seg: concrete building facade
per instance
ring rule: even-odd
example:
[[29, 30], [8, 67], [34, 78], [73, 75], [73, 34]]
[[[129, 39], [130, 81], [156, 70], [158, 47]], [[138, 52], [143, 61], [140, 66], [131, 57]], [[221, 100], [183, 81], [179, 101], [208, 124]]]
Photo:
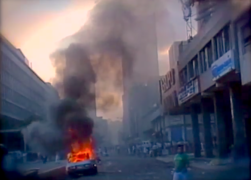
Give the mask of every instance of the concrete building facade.
[[46, 89], [45, 87], [46, 91], [46, 107], [47, 117], [46, 119], [50, 121], [52, 120], [54, 112], [54, 110], [56, 106], [60, 99], [58, 91], [53, 87], [51, 83], [45, 83]]
[[5, 144], [10, 150], [25, 150], [25, 143], [21, 131], [25, 121], [31, 118], [37, 118], [44, 121], [52, 119], [51, 112], [51, 106], [59, 100], [59, 96], [56, 90], [49, 83], [45, 83], [31, 68], [31, 64], [23, 54], [20, 49], [16, 49], [6, 38], [1, 35], [1, 78], [0, 85], [1, 99], [0, 112], [1, 128], [0, 132], [2, 137], [3, 137], [1, 143]]
[[[128, 66], [125, 61], [123, 65], [123, 76], [128, 78], [124, 78], [124, 94], [123, 103], [124, 107], [123, 122], [124, 126], [128, 131], [123, 133], [128, 137], [136, 139], [144, 138], [145, 134], [149, 134], [151, 130], [151, 119], [147, 118], [149, 114], [153, 113], [159, 105], [159, 89], [158, 85], [159, 75], [158, 65], [157, 44], [155, 24], [155, 18], [154, 14], [149, 14], [139, 17], [138, 22], [138, 27], [141, 27], [140, 32], [145, 35], [143, 40], [140, 35], [137, 44], [137, 52], [135, 56], [135, 60], [132, 72], [128, 68]], [[132, 73], [129, 76], [128, 73]]]
[[94, 127], [93, 132], [94, 136], [97, 135], [98, 135], [97, 139], [95, 140], [98, 142], [98, 146], [107, 146], [111, 143], [110, 141], [110, 137], [109, 130], [108, 121], [104, 119], [101, 117], [96, 117], [94, 120]]
[[108, 128], [109, 134], [108, 132], [109, 136], [109, 139], [112, 145], [120, 145], [123, 143], [119, 141], [122, 139], [120, 138], [120, 134], [122, 127], [122, 122], [120, 121], [108, 121]]
[[[183, 116], [183, 123], [182, 117], [173, 121], [180, 122], [185, 128], [181, 137], [193, 143], [193, 150], [196, 157], [201, 156], [201, 149], [203, 148], [206, 157], [212, 157], [214, 154], [221, 158], [226, 157], [230, 152], [230, 147], [235, 146], [236, 157], [245, 154], [242, 145], [250, 143], [250, 135], [248, 127], [250, 127], [251, 109], [250, 103], [251, 99], [250, 81], [251, 77], [250, 47], [250, 18], [251, 2], [245, 0], [236, 4], [236, 1], [218, 1], [217, 9], [200, 19], [198, 19], [200, 25], [198, 30], [198, 34], [187, 42], [179, 44], [179, 55], [174, 58], [177, 60], [176, 70], [177, 72], [175, 81], [168, 74], [160, 79], [161, 91], [160, 90], [163, 113], [163, 118], [157, 123], [159, 128], [163, 130], [166, 126], [165, 117], [170, 124], [174, 116]], [[176, 96], [170, 95], [176, 91]], [[177, 47], [177, 42], [172, 45]], [[172, 64], [172, 58], [170, 58], [170, 64]], [[203, 9], [203, 7], [198, 7], [198, 9]], [[170, 118], [165, 115], [166, 112]], [[202, 1], [198, 6], [202, 5]], [[170, 66], [170, 70], [174, 67]], [[228, 13], [231, 12], [231, 17]]]
[[27, 64], [27, 59], [23, 56], [21, 52], [14, 47], [8, 40], [1, 36], [1, 56], [2, 54], [1, 63], [1, 110], [2, 128], [11, 129], [19, 127], [20, 122], [33, 115], [39, 116], [42, 120], [47, 118], [46, 101], [46, 85]]
[[[191, 117], [194, 151], [195, 156], [201, 156], [201, 143], [199, 121], [198, 115], [202, 113], [203, 136], [206, 157], [213, 157], [213, 139], [211, 121], [212, 123], [211, 115], [213, 112], [216, 126], [216, 136], [215, 140], [217, 145], [217, 155], [220, 157], [226, 157], [230, 148], [233, 144], [238, 149], [244, 142], [246, 134], [244, 132], [245, 122], [243, 108], [250, 109], [245, 103], [244, 99], [250, 98], [250, 93], [242, 94], [244, 91], [243, 85], [248, 84], [246, 81], [249, 77], [247, 73], [251, 70], [247, 63], [244, 69], [243, 64], [247, 62], [250, 40], [250, 32], [245, 34], [246, 23], [250, 20], [250, 16], [247, 16], [246, 21], [241, 18], [250, 12], [250, 1], [246, 1], [237, 6], [231, 1], [225, 1], [217, 4], [219, 7], [207, 20], [201, 28], [198, 33], [189, 44], [181, 53], [179, 59], [179, 80], [178, 103], [181, 108], [180, 112], [184, 114], [190, 114]], [[229, 16], [229, 12], [232, 12], [232, 16]], [[245, 21], [242, 25], [241, 21]]]

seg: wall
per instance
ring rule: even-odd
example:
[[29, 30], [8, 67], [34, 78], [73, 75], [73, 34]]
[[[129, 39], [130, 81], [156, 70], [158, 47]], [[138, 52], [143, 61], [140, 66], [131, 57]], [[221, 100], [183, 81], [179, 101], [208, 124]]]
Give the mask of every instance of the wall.
[[123, 67], [124, 83], [124, 102], [126, 102], [128, 106], [128, 110], [123, 114], [123, 119], [126, 117], [128, 123], [130, 128], [130, 134], [138, 136], [138, 135], [143, 133], [141, 126], [142, 123], [145, 123], [144, 119], [141, 118], [153, 108], [154, 104], [159, 103], [159, 90], [158, 86], [159, 74], [158, 66], [157, 45], [157, 41], [155, 25], [155, 16], [152, 14], [144, 16], [138, 17], [138, 27], [141, 28], [136, 30], [143, 34], [144, 34], [144, 38], [140, 38], [143, 37], [139, 35], [139, 39], [137, 41], [137, 50], [135, 54], [134, 62], [132, 71], [130, 71], [127, 63], [123, 61]]
[[122, 126], [122, 122], [120, 121], [108, 121], [108, 128], [110, 136], [110, 140], [113, 145], [117, 145], [123, 143], [119, 141], [120, 139], [120, 134]]
[[215, 13], [211, 19], [207, 22], [201, 30], [186, 47], [182, 52], [182, 54], [180, 57], [179, 68], [180, 70], [184, 68], [187, 65], [189, 61], [197, 55], [199, 49], [201, 49], [208, 43], [210, 39], [214, 36], [229, 22], [231, 17], [227, 14], [229, 14], [230, 6], [228, 5], [221, 5], [221, 7], [219, 7], [220, 10], [216, 12]]
[[178, 65], [179, 61], [180, 45], [182, 42], [183, 41], [177, 41], [172, 44], [169, 50], [169, 62], [170, 66], [169, 71], [163, 78], [162, 76], [160, 81], [161, 85], [161, 98], [162, 96], [161, 102], [163, 109], [163, 113], [168, 113], [168, 108], [172, 108], [176, 106], [176, 99], [175, 90], [176, 92], [179, 86], [179, 80]]
[[94, 126], [93, 133], [94, 135], [97, 134], [100, 136], [101, 136], [102, 140], [102, 144], [106, 144], [110, 143], [110, 138], [109, 134], [108, 121], [104, 119], [101, 117], [96, 117], [94, 120]]
[[[251, 66], [251, 31], [250, 22], [251, 24], [250, 16], [251, 10], [250, 10], [244, 14], [237, 22], [237, 34], [238, 40], [239, 54], [240, 64], [241, 76], [242, 84], [245, 85], [250, 85], [251, 83], [251, 70], [250, 72]], [[245, 26], [245, 31], [244, 29]]]
[[45, 83], [46, 95], [46, 108], [47, 120], [51, 121], [53, 117], [54, 116], [52, 116], [54, 112], [53, 112], [55, 107], [59, 101], [60, 100], [59, 95], [56, 89], [49, 83]]

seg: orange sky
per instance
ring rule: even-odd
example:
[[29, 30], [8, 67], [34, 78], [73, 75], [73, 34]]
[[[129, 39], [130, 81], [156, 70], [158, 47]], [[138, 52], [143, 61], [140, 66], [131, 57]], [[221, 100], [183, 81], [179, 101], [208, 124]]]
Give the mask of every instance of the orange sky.
[[[88, 19], [88, 13], [94, 6], [94, 0], [1, 0], [1, 33], [15, 46], [21, 49], [27, 58], [32, 64], [32, 69], [45, 81], [51, 81], [49, 80], [55, 76], [54, 69], [49, 58], [50, 54], [56, 50], [59, 46], [61, 40], [68, 36], [72, 35], [80, 29]], [[168, 67], [168, 51], [166, 51], [173, 41], [185, 39], [186, 36], [185, 31], [185, 23], [182, 16], [181, 6], [178, 0], [163, 0], [167, 4], [164, 8], [165, 13], [159, 12], [163, 15], [159, 20], [159, 25], [157, 25], [158, 40], [160, 52], [159, 55], [159, 66], [160, 74], [166, 74]], [[116, 117], [121, 116], [121, 112], [116, 115]], [[166, 53], [162, 53], [164, 49]]]
[[34, 1], [28, 0], [23, 0], [19, 1], [13, 0], [3, 0], [2, 7], [3, 11], [2, 14], [2, 32], [14, 45], [22, 50], [28, 60], [32, 62], [32, 67], [35, 71], [43, 80], [48, 81], [54, 76], [54, 70], [49, 59], [49, 55], [59, 46], [59, 42], [65, 37], [75, 33], [77, 31], [82, 27], [87, 19], [88, 12], [93, 6], [92, 0], [73, 0], [68, 3], [63, 0], [56, 0], [52, 1], [46, 0], [42, 0], [46, 3], [41, 3], [41, 0]]
[[[16, 47], [21, 49], [26, 56], [28, 60], [32, 62], [32, 69], [45, 81], [49, 81], [54, 75], [54, 70], [50, 61], [49, 56], [59, 45], [60, 40], [78, 31], [84, 24], [87, 19], [88, 11], [92, 9], [94, 0], [35, 0], [37, 1], [29, 0], [1, 0], [2, 2], [1, 6], [2, 14], [1, 30], [8, 40], [13, 43]], [[167, 0], [167, 13], [160, 24], [161, 24], [160, 31], [158, 32], [160, 36], [159, 41], [161, 49], [167, 49], [173, 41], [183, 39], [185, 38], [185, 28], [179, 1], [175, 0]], [[160, 73], [161, 74], [165, 73], [168, 59], [168, 53], [159, 53]]]

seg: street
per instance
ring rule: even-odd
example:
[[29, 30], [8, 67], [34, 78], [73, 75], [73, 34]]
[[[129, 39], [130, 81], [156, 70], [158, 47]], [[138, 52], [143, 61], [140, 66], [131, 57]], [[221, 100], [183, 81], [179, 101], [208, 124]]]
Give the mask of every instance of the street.
[[127, 180], [131, 179], [136, 180], [150, 180], [154, 179], [158, 180], [163, 179], [171, 179], [172, 175], [171, 174], [171, 166], [164, 163], [158, 161], [152, 158], [147, 158], [131, 157], [124, 156], [126, 157], [119, 157], [115, 156], [115, 157], [102, 158], [102, 164], [100, 168], [99, 166], [99, 171], [98, 175], [94, 176], [84, 176], [79, 178], [80, 180], [85, 179], [102, 179], [106, 180], [110, 179], [123, 180]]
[[[144, 158], [128, 156], [121, 157], [116, 156], [112, 157], [102, 158], [102, 164], [100, 168], [99, 166], [99, 171], [98, 175], [94, 176], [83, 176], [76, 179], [83, 180], [140, 180], [172, 180], [172, 174], [171, 172], [173, 167], [173, 163], [164, 163], [159, 161], [154, 158]], [[195, 180], [229, 180], [233, 179], [233, 180], [237, 179], [239, 175], [236, 171], [228, 171], [230, 172], [224, 171], [225, 172], [220, 171], [218, 172], [201, 170], [199, 169], [191, 168], [190, 175], [190, 179]], [[67, 180], [71, 179], [68, 176]]]

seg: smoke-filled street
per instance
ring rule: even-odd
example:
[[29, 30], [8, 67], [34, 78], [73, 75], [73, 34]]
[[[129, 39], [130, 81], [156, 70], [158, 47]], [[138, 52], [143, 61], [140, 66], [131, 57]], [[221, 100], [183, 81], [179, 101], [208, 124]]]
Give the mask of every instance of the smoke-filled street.
[[104, 158], [101, 165], [100, 165], [98, 174], [94, 176], [83, 176], [79, 178], [80, 180], [84, 179], [97, 180], [130, 180], [153, 180], [172, 179], [171, 170], [171, 166], [164, 163], [158, 161], [152, 158], [144, 158], [132, 157], [124, 156], [120, 157], [117, 156], [113, 157]]
[[[76, 179], [81, 180], [172, 180], [173, 177], [172, 172], [173, 167], [173, 163], [166, 163], [159, 161], [154, 158], [143, 158], [131, 156], [124, 156], [120, 157], [118, 156], [109, 157], [103, 158], [102, 164], [97, 175], [91, 176], [86, 175]], [[191, 170], [189, 171], [190, 179], [195, 180], [233, 180], [238, 179], [238, 173], [230, 170], [228, 171], [216, 171], [204, 170], [196, 168], [191, 167]], [[66, 178], [67, 180], [72, 178]]]

